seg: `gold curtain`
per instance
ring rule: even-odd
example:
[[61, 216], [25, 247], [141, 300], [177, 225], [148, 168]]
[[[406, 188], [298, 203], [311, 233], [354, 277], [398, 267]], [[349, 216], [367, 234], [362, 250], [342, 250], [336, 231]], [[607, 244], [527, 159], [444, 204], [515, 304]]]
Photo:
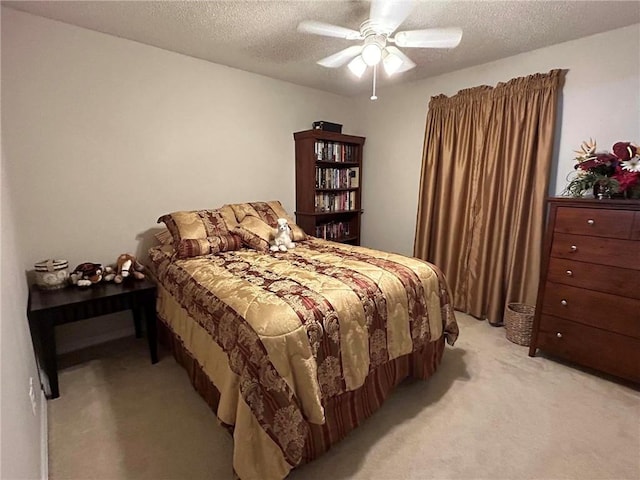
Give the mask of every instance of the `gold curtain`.
[[497, 324], [501, 324], [506, 303], [519, 302], [534, 305], [536, 299], [547, 193], [556, 119], [556, 108], [564, 76], [563, 70], [553, 70], [547, 74], [537, 74], [512, 80], [493, 87], [484, 86], [463, 90], [451, 98], [441, 95], [431, 98], [427, 116], [414, 251], [415, 256], [432, 262], [443, 270], [451, 287], [456, 309]]

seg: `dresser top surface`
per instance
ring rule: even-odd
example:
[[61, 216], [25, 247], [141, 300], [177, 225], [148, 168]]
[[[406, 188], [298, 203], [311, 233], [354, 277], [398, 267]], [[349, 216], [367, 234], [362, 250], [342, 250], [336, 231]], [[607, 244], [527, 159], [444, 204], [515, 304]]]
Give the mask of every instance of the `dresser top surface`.
[[582, 208], [606, 208], [615, 209], [636, 210], [640, 210], [640, 199], [594, 199], [565, 197], [550, 197], [546, 200], [551, 204], [554, 204], [560, 206], [568, 206]]

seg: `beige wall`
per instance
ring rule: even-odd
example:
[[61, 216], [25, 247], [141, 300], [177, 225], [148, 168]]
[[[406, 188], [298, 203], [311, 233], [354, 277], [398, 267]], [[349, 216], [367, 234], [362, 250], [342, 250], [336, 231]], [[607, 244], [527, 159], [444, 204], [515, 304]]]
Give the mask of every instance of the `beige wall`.
[[[294, 154], [292, 134], [321, 119], [344, 123], [344, 132], [368, 136], [365, 146], [363, 243], [408, 254], [412, 249], [425, 114], [430, 96], [555, 68], [568, 68], [559, 152], [560, 167], [554, 175], [562, 180], [571, 166], [572, 151], [583, 139], [594, 135], [603, 147], [619, 139], [639, 140], [638, 25], [421, 82], [380, 92], [377, 103], [370, 103], [367, 95], [350, 99], [300, 87], [109, 36], [2, 8], [2, 312], [0, 331], [2, 350], [1, 410], [2, 436], [0, 478], [36, 478], [39, 473], [40, 438], [39, 415], [33, 416], [28, 398], [28, 379], [36, 374], [24, 311], [27, 292], [21, 274], [36, 261], [51, 257], [67, 258], [73, 266], [82, 261], [112, 262], [120, 252], [143, 253], [158, 216], [168, 211], [216, 206], [228, 202], [279, 198], [291, 212], [294, 207]], [[77, 324], [58, 331], [60, 345], [83, 343], [81, 339], [130, 329], [128, 316], [113, 322]]]
[[[34, 357], [32, 345], [25, 313], [27, 296], [27, 288], [22, 270], [22, 253], [16, 241], [17, 225], [15, 211], [12, 200], [13, 189], [7, 180], [5, 158], [4, 152], [0, 169], [1, 195], [0, 231], [2, 232], [0, 244], [0, 388], [0, 479], [33, 479], [40, 478], [41, 468], [41, 396], [39, 388], [39, 379]], [[29, 394], [30, 377], [33, 381], [36, 405], [33, 412]]]
[[366, 95], [359, 96], [357, 109], [363, 122], [361, 127], [366, 136], [363, 190], [363, 242], [372, 247], [412, 255], [413, 248], [423, 142], [427, 108], [430, 97], [439, 94], [453, 95], [461, 89], [482, 85], [491, 85], [517, 77], [559, 68], [568, 70], [563, 90], [557, 152], [551, 176], [550, 193], [559, 194], [566, 184], [566, 178], [573, 168], [574, 150], [590, 137], [597, 139], [599, 149], [609, 149], [617, 141], [640, 142], [640, 24], [534, 51], [491, 63], [380, 91], [376, 102], [369, 101]]
[[[46, 463], [42, 461], [47, 447], [41, 443], [46, 434], [42, 427], [46, 424], [46, 409], [39, 387], [39, 378], [25, 313], [27, 296], [27, 288], [23, 274], [23, 251], [18, 247], [17, 226], [12, 190], [7, 174], [4, 144], [0, 138], [0, 479], [40, 479], [47, 469]], [[30, 379], [33, 383], [36, 404], [32, 406], [29, 395]], [[3, 63], [0, 58], [0, 70]]]
[[3, 137], [11, 182], [15, 187], [15, 206], [20, 215], [19, 237], [24, 253], [25, 268], [44, 258], [67, 258], [73, 265], [83, 261], [114, 262], [119, 252], [141, 253], [139, 237], [155, 227], [156, 218], [169, 211], [220, 206], [227, 202], [279, 198], [291, 212], [294, 208], [294, 131], [308, 129], [314, 120], [329, 119], [345, 125], [345, 130], [353, 131], [351, 101], [342, 97], [305, 88], [5, 8], [2, 25], [3, 51], [2, 89], [4, 114]]

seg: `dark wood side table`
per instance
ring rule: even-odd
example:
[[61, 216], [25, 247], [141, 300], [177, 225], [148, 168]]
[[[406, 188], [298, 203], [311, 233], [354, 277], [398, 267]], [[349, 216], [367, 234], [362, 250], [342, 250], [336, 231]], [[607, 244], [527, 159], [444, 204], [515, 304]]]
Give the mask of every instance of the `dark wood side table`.
[[130, 279], [121, 284], [103, 283], [84, 288], [73, 286], [51, 291], [42, 290], [34, 285], [30, 286], [27, 313], [33, 343], [40, 369], [48, 378], [48, 390], [46, 383], [42, 381], [46, 397], [50, 399], [59, 397], [57, 369], [57, 359], [54, 330], [55, 326], [80, 320], [130, 309], [133, 313], [136, 338], [142, 337], [142, 321], [144, 317], [152, 365], [158, 362], [157, 347], [157, 336], [155, 306], [156, 296], [156, 287], [149, 279], [137, 280]]

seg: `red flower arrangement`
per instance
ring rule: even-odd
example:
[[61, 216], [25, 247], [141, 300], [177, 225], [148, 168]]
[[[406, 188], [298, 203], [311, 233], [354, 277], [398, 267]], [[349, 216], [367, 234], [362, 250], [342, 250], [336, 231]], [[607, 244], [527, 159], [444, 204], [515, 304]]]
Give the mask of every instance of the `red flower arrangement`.
[[596, 152], [596, 142], [590, 139], [589, 142], [583, 142], [576, 158], [576, 174], [566, 187], [564, 193], [574, 197], [581, 197], [593, 191], [593, 195], [599, 198], [609, 198], [614, 195], [624, 198], [640, 198], [640, 150], [637, 146], [629, 142], [618, 142], [612, 146], [612, 153], [602, 152]]

